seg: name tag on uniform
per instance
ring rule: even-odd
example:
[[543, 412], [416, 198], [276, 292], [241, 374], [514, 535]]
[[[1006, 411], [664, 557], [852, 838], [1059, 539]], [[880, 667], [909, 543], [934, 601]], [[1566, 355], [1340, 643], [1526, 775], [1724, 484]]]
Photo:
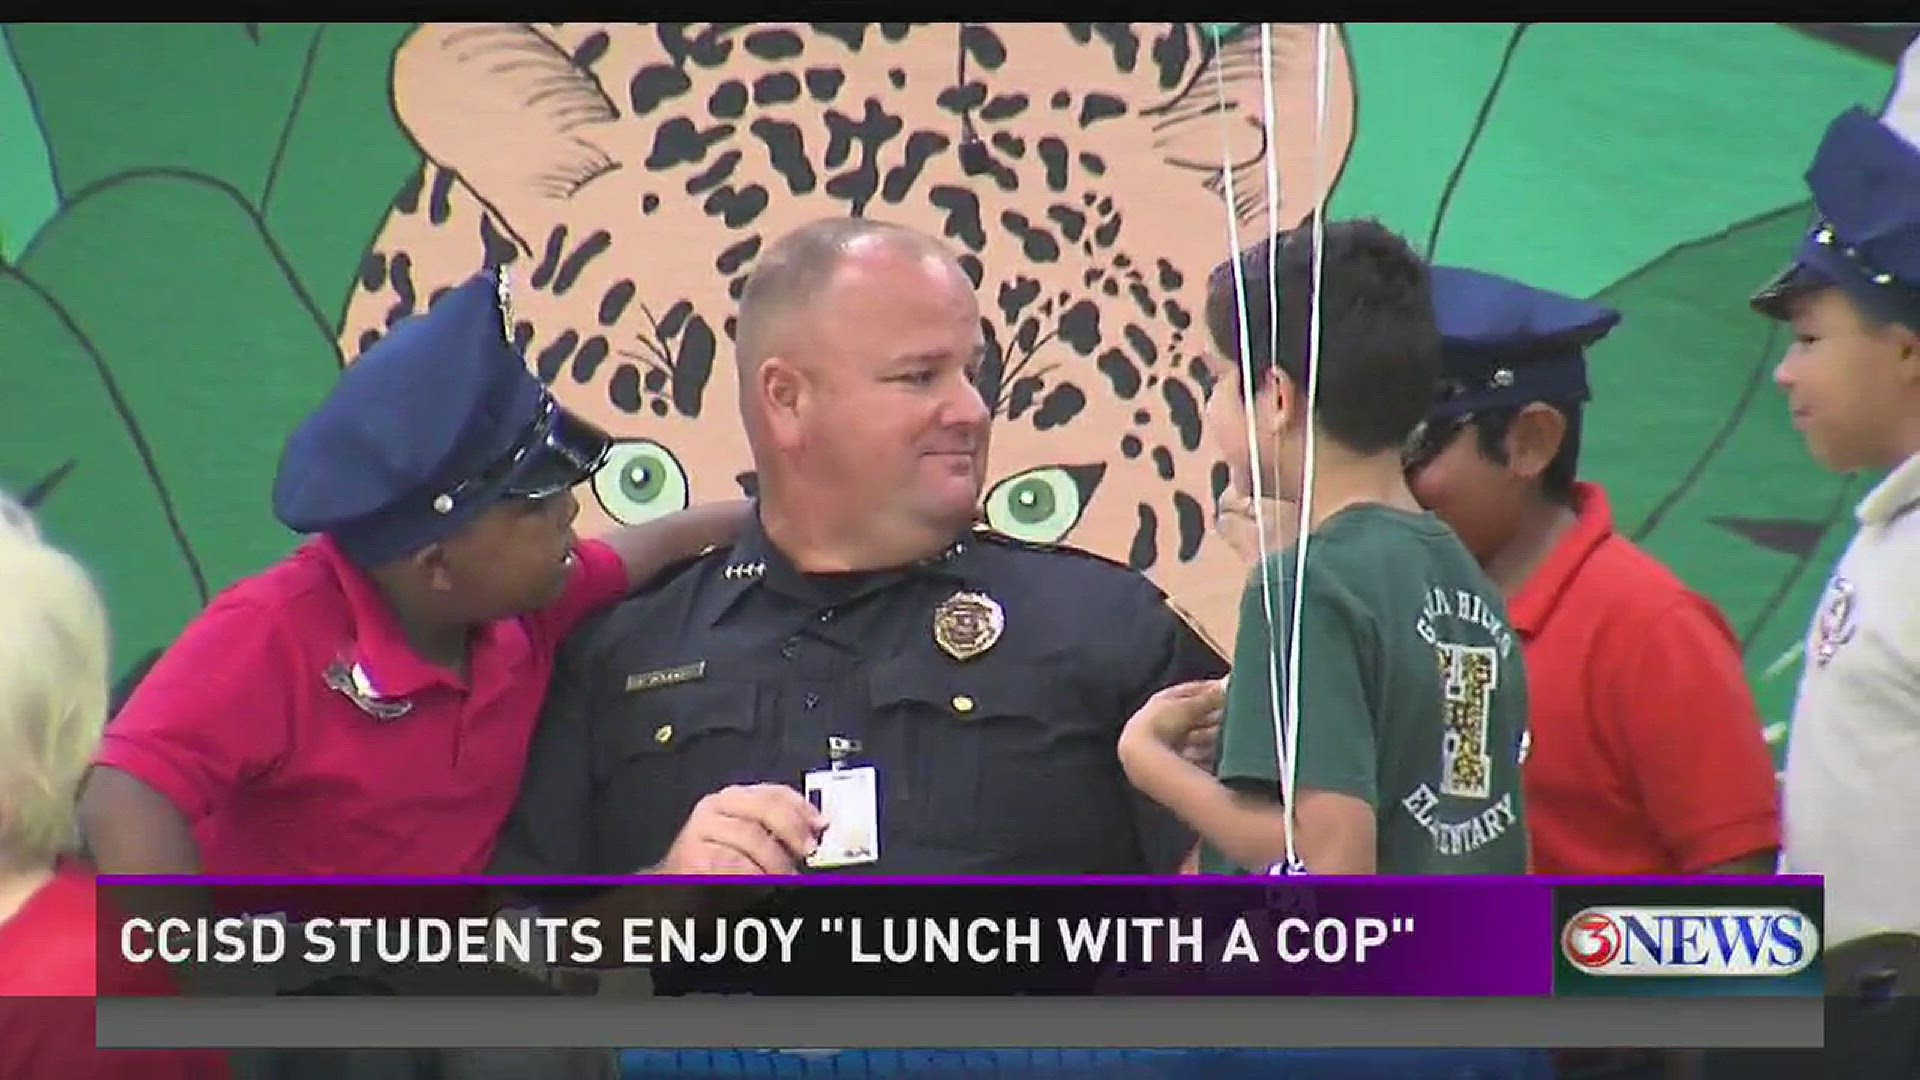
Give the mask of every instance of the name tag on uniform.
[[698, 680], [704, 677], [706, 664], [704, 660], [675, 667], [642, 673], [629, 675], [625, 682], [625, 691], [630, 692], [645, 691]]
[[878, 860], [877, 772], [871, 765], [812, 771], [805, 776], [805, 792], [809, 800], [826, 819], [827, 826], [814, 853], [806, 860], [809, 868], [826, 869], [871, 863]]

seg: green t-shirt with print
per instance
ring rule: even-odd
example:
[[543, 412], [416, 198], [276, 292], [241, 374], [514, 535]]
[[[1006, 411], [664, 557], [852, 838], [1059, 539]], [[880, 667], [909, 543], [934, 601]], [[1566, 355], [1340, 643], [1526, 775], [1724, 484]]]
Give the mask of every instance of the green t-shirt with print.
[[[1452, 531], [1435, 517], [1364, 503], [1334, 514], [1309, 536], [1301, 617], [1297, 790], [1329, 791], [1363, 799], [1375, 808], [1379, 875], [1523, 874], [1528, 860], [1519, 770], [1526, 739], [1527, 696], [1520, 644], [1508, 625], [1503, 598]], [[1296, 553], [1291, 547], [1255, 570], [1244, 594], [1215, 772], [1224, 783], [1279, 796], [1274, 703], [1286, 709], [1287, 627], [1291, 624]], [[1209, 873], [1264, 872], [1264, 867], [1236, 868], [1208, 845], [1201, 866]]]

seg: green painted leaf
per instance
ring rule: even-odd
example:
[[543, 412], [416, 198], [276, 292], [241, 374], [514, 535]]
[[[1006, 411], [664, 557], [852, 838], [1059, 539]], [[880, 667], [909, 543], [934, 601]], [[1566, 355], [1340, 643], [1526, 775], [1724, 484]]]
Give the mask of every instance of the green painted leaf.
[[344, 315], [356, 268], [380, 229], [394, 192], [419, 168], [422, 159], [393, 116], [387, 78], [394, 50], [414, 25], [341, 23], [322, 25], [303, 94], [296, 103], [282, 151], [260, 202], [263, 217], [305, 287], [336, 330]]
[[[155, 482], [169, 493], [180, 533], [200, 564], [208, 589], [217, 589], [284, 556], [293, 540], [270, 516], [271, 480], [285, 434], [323, 395], [338, 371], [330, 329], [292, 283], [286, 263], [236, 190], [206, 178], [175, 172], [146, 172], [99, 184], [46, 227], [19, 270], [59, 304], [113, 375], [124, 412], [143, 434]], [[71, 534], [84, 537], [105, 566], [139, 567], [158, 557], [150, 539], [123, 529], [114, 500], [77, 501], [63, 511]], [[45, 420], [62, 414], [58, 404], [8, 396], [34, 417], [23, 429], [42, 439], [65, 428]], [[126, 642], [128, 656], [166, 641], [142, 636]], [[9, 448], [0, 460], [11, 475], [17, 450]]]
[[6, 27], [0, 26], [0, 262], [12, 261], [58, 208], [58, 197], [54, 187], [48, 153], [32, 101], [14, 63]]
[[255, 42], [240, 24], [31, 23], [10, 25], [8, 32], [19, 69], [36, 103], [63, 203], [73, 201], [90, 186], [130, 169], [172, 167], [194, 171], [229, 184], [257, 206], [317, 41], [317, 24], [263, 23]]
[[154, 644], [169, 640], [205, 600], [196, 554], [170, 521], [170, 491], [150, 467], [143, 433], [118, 396], [117, 375], [99, 349], [73, 325], [69, 314], [37, 285], [0, 266], [0, 326], [5, 326], [6, 362], [0, 364], [0, 487], [17, 496], [32, 496], [41, 525], [51, 539], [74, 552], [94, 573], [112, 620], [117, 664], [125, 667]]

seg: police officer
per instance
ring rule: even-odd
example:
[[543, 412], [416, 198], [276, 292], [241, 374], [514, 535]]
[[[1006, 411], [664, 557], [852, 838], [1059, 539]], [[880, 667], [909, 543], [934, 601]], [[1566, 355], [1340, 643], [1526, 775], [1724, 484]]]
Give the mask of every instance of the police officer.
[[[968, 276], [936, 239], [869, 219], [831, 219], [799, 228], [765, 253], [742, 299], [737, 337], [742, 413], [757, 470], [758, 516], [736, 543], [696, 559], [578, 633], [564, 652], [497, 866], [511, 872], [622, 873], [641, 868], [779, 873], [802, 867], [893, 874], [1172, 872], [1192, 849], [1192, 835], [1125, 783], [1114, 750], [1123, 722], [1158, 688], [1224, 674], [1226, 662], [1143, 576], [1081, 551], [1028, 545], [975, 526], [993, 415], [975, 386], [985, 354], [978, 306]], [[806, 791], [825, 821], [824, 832], [765, 827], [716, 835], [680, 825], [715, 792], [732, 784]]]
[[[1920, 1067], [1920, 893], [1920, 804], [1913, 785], [1920, 768], [1920, 602], [1920, 352], [1920, 131], [1902, 130], [1855, 108], [1831, 123], [1806, 175], [1819, 216], [1786, 269], [1752, 298], [1756, 311], [1791, 324], [1794, 341], [1774, 373], [1796, 423], [1818, 463], [1836, 473], [1884, 474], [1856, 506], [1859, 529], [1833, 571], [1805, 640], [1801, 681], [1790, 729], [1784, 792], [1783, 871], [1824, 876], [1828, 983], [1833, 989], [1823, 1073], [1861, 1077], [1911, 1077]], [[1735, 1061], [1725, 1075], [1759, 1075], [1747, 1061]], [[1888, 119], [1914, 112], [1890, 107]]]

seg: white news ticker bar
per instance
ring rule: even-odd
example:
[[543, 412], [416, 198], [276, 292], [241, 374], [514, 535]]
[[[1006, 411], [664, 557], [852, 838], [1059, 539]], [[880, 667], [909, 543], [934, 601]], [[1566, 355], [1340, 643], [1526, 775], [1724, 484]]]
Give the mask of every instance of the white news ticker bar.
[[1776, 997], [1710, 998], [1413, 999], [1056, 997], [960, 998], [816, 998], [729, 996], [662, 998], [474, 998], [345, 997], [100, 999], [96, 1039], [102, 1048], [601, 1048], [656, 1049], [867, 1048], [1036, 1049], [1085, 1048], [1506, 1048], [1521, 1040], [1530, 1047], [1806, 1049], [1824, 1045], [1823, 1000]]

